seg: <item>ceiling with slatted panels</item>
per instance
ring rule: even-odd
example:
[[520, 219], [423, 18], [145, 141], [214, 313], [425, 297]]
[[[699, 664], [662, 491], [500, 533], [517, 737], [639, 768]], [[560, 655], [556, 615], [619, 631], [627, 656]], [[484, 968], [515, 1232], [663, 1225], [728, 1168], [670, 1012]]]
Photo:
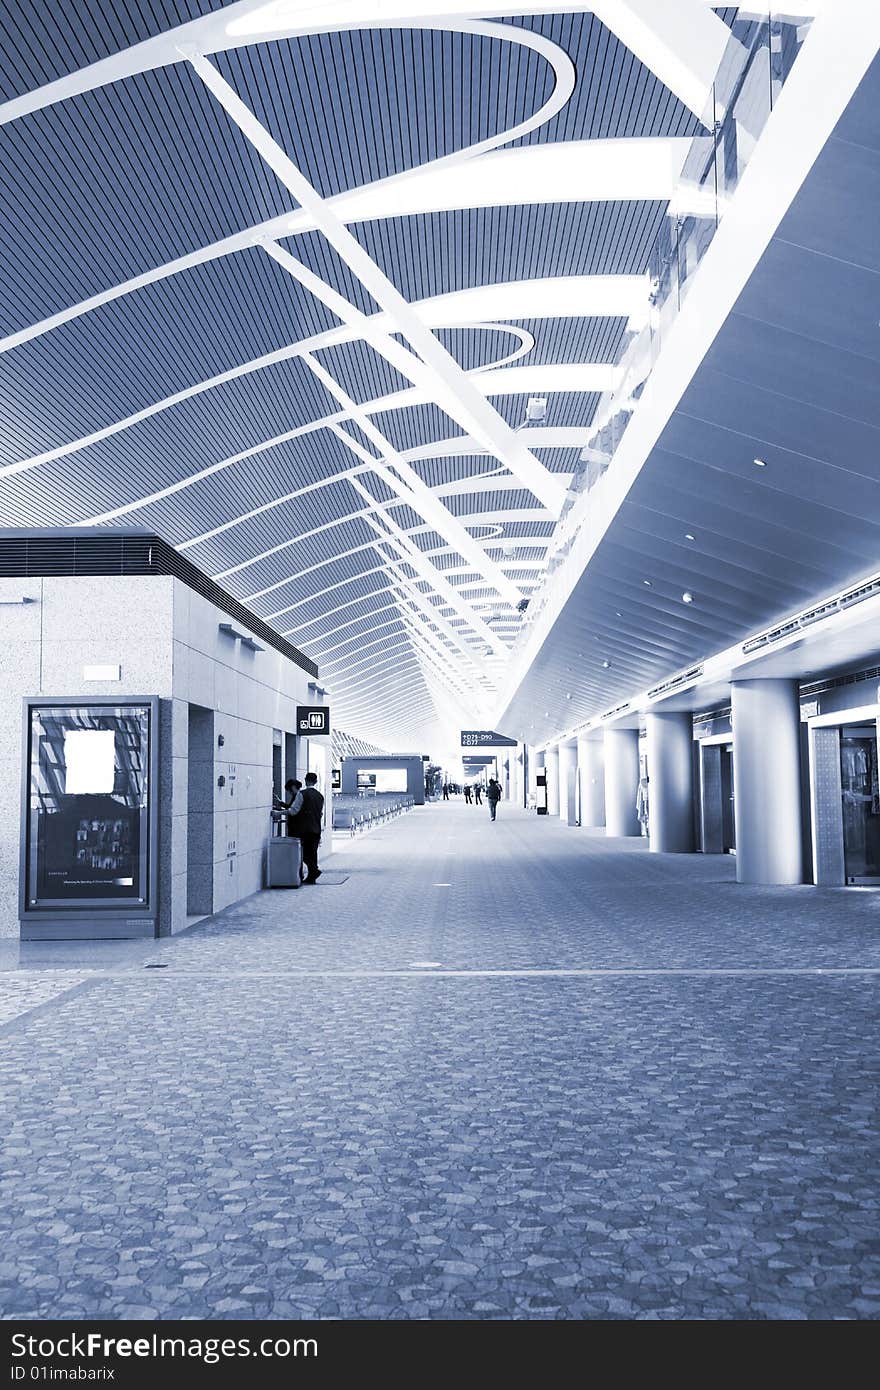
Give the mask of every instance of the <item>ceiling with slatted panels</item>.
[[[742, 20], [701, 0], [610, 0], [471, 9], [458, 0], [374, 4], [187, 0], [21, 0], [0, 5], [0, 177], [5, 203], [0, 233], [0, 525], [150, 527], [318, 662], [339, 725], [383, 748], [428, 749], [463, 720], [479, 723], [493, 707], [522, 617], [518, 606], [540, 586], [553, 531], [593, 413], [648, 305], [648, 258], [724, 46]], [[529, 397], [546, 399], [544, 420], [526, 423]]]

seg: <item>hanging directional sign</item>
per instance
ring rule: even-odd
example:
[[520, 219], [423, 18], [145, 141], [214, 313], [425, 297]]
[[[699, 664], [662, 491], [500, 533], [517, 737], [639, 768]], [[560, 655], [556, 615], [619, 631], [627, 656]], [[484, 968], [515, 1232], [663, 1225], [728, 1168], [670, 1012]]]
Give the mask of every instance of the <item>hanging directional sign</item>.
[[297, 706], [296, 723], [296, 730], [299, 735], [312, 737], [330, 734], [330, 711], [328, 706]]
[[517, 740], [505, 736], [494, 731], [480, 730], [461, 730], [461, 744], [462, 748], [487, 747], [517, 747]]

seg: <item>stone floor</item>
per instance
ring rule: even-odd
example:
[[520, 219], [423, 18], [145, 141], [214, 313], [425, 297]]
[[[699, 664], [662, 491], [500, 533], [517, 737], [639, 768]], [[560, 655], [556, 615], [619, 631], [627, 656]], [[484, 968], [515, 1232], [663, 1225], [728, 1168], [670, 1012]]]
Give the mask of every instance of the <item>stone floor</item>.
[[454, 803], [422, 809], [338, 850], [332, 881], [298, 892], [264, 893], [168, 942], [7, 947], [0, 959], [0, 1307], [5, 1317], [872, 1318], [880, 1314], [876, 989], [880, 960], [880, 894], [865, 891], [737, 888], [728, 858], [648, 855], [642, 842], [612, 841], [503, 807], [494, 826], [484, 809]]

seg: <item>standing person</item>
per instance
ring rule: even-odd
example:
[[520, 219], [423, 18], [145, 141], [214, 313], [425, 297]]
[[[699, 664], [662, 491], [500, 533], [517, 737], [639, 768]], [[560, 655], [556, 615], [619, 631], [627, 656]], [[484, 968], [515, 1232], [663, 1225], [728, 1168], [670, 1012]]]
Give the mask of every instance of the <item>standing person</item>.
[[471, 791], [471, 787], [469, 783], [464, 786], [464, 795], [466, 804], [471, 804], [472, 800]]
[[445, 802], [449, 800], [449, 786], [448, 782], [444, 782], [442, 786], [442, 798]]
[[297, 836], [296, 820], [302, 807], [302, 782], [292, 778], [286, 781], [284, 786], [285, 794], [284, 798], [276, 800], [277, 808], [286, 810], [286, 828], [288, 836]]
[[310, 772], [305, 777], [305, 787], [301, 794], [302, 798], [302, 807], [297, 818], [298, 833], [302, 846], [303, 860], [308, 872], [306, 883], [315, 884], [322, 873], [318, 865], [318, 848], [322, 834], [324, 798], [317, 788], [317, 774]]
[[482, 783], [477, 782], [474, 787], [475, 804], [482, 805]]
[[489, 804], [490, 818], [493, 823], [496, 819], [497, 807], [499, 801], [502, 797], [502, 789], [500, 784], [493, 776], [487, 784], [486, 795]]

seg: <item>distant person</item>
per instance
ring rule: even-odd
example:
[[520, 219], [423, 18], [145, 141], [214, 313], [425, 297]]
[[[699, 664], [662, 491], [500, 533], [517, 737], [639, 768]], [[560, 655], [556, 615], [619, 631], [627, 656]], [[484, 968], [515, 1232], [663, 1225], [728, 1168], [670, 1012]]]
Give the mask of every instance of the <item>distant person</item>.
[[449, 784], [445, 781], [442, 786], [442, 798], [445, 802], [449, 800]]
[[466, 784], [464, 787], [464, 796], [466, 804], [472, 804], [472, 790], [470, 785]]
[[502, 789], [500, 784], [494, 777], [489, 780], [486, 790], [486, 795], [489, 806], [491, 822], [496, 820], [497, 807], [498, 803], [502, 797]]
[[315, 884], [322, 873], [318, 865], [318, 849], [323, 828], [324, 797], [317, 789], [317, 775], [310, 771], [305, 778], [306, 785], [301, 794], [302, 806], [297, 818], [298, 836], [301, 842], [304, 864], [308, 871], [306, 883]]
[[475, 803], [478, 805], [482, 805], [482, 786], [480, 782], [474, 785], [474, 791]]

